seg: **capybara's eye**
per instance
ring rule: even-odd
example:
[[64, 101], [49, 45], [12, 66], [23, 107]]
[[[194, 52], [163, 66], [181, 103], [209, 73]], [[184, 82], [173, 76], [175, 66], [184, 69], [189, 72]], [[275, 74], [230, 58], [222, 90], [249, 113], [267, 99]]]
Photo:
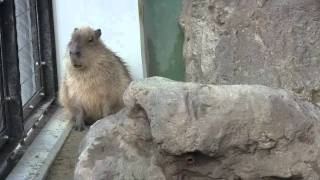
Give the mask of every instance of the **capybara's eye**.
[[89, 43], [93, 42], [93, 37], [90, 37], [88, 40]]

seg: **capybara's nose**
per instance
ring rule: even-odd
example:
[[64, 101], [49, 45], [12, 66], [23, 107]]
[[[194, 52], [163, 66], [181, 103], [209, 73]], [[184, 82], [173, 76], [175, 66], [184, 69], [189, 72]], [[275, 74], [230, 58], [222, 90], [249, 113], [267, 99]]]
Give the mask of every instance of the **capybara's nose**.
[[74, 51], [70, 50], [70, 54], [71, 56], [75, 56], [79, 57], [81, 54], [82, 53], [78, 50]]

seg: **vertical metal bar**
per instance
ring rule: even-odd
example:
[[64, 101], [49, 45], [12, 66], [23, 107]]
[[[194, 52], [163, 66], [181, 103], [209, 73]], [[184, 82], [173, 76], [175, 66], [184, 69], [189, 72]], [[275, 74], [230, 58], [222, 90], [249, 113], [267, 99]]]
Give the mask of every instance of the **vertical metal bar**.
[[3, 89], [4, 103], [3, 102], [5, 117], [5, 133], [7, 140], [5, 145], [0, 150], [0, 179], [4, 179], [4, 177], [8, 174], [10, 169], [14, 164], [14, 162], [10, 160], [10, 155], [14, 150], [19, 143], [19, 142], [23, 137], [23, 122], [22, 111], [21, 94], [20, 77], [19, 68], [18, 51], [16, 35], [15, 11], [14, 0], [4, 0], [0, 5], [0, 12], [1, 40], [2, 69], [0, 69], [3, 83], [1, 84]]
[[18, 52], [16, 34], [15, 11], [14, 0], [6, 0], [1, 4], [0, 9], [2, 20], [2, 42], [3, 62], [3, 66], [5, 66], [4, 73], [4, 81], [6, 85], [4, 93], [5, 97], [11, 97], [12, 100], [6, 101], [5, 108], [6, 117], [7, 134], [10, 139], [18, 140], [22, 138], [23, 134], [23, 121], [22, 110], [21, 95], [20, 76], [19, 67]]
[[[1, 16], [0, 19], [0, 124], [0, 133], [1, 133], [6, 129], [5, 120], [4, 107], [5, 99], [3, 91], [4, 91], [3, 77], [4, 75], [3, 59], [2, 54], [2, 45], [1, 41], [2, 37], [1, 31], [2, 33], [1, 22]], [[7, 141], [7, 138], [5, 138], [4, 141]], [[3, 145], [0, 145], [0, 149], [2, 146]], [[0, 137], [1, 141], [2, 139], [2, 137]]]
[[39, 28], [40, 50], [40, 58], [42, 63], [46, 65], [43, 66], [43, 76], [45, 80], [44, 88], [46, 97], [50, 97], [55, 96], [58, 88], [57, 72], [56, 61], [56, 51], [55, 46], [54, 27], [52, 7], [52, 0], [37, 0], [37, 7]]

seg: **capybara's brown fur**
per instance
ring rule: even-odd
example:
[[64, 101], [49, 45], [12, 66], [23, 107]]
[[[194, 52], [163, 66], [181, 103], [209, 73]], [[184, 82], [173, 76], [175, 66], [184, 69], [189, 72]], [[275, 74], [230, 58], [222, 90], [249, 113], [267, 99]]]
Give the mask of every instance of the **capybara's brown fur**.
[[75, 120], [75, 128], [78, 130], [82, 130], [85, 128], [85, 124], [91, 124], [103, 117], [116, 112], [123, 107], [123, 101], [122, 96], [131, 79], [130, 75], [126, 67], [120, 58], [103, 44], [100, 38], [101, 34], [101, 29], [94, 30], [89, 27], [84, 27], [82, 28], [75, 28], [68, 46], [66, 57], [66, 72], [59, 91], [59, 99], [60, 103], [66, 110], [70, 112], [73, 120]]

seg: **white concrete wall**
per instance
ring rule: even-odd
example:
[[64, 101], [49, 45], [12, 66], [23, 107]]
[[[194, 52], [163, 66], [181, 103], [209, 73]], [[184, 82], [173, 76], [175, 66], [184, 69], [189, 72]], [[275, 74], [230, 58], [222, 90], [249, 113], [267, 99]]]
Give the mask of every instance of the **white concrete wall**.
[[127, 64], [134, 79], [138, 79], [143, 78], [143, 65], [141, 57], [141, 50], [140, 31], [138, 7], [138, 0], [59, 0], [55, 0], [53, 1], [55, 28], [55, 32], [57, 55], [57, 62], [59, 82], [60, 82], [64, 71], [64, 66], [63, 57], [72, 32], [75, 27], [86, 26], [90, 26], [94, 28], [100, 28], [102, 31], [102, 39], [106, 45], [120, 56]]

